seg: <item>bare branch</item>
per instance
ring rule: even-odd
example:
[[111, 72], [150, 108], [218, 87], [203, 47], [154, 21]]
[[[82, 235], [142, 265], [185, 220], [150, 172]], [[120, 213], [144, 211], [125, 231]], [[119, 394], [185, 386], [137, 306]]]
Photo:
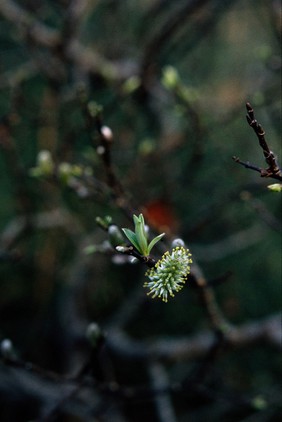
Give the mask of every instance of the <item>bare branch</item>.
[[[75, 37], [67, 46], [63, 53], [66, 58], [85, 71], [90, 73], [99, 74], [104, 78], [108, 80], [124, 80], [137, 73], [138, 69], [136, 65], [133, 61], [126, 61], [114, 62], [107, 59], [88, 47], [83, 46]], [[24, 30], [29, 39], [37, 45], [46, 47], [53, 52], [62, 54], [61, 48], [63, 44], [62, 34], [58, 31], [42, 23], [34, 16], [18, 5], [12, 0], [1, 0], [0, 5], [0, 14], [6, 19], [11, 22], [17, 27]]]
[[[209, 331], [199, 333], [192, 337], [180, 338], [162, 338], [153, 342], [145, 342], [133, 340], [122, 331], [115, 330], [108, 333], [108, 344], [112, 351], [128, 359], [153, 359], [175, 361], [185, 361], [205, 356], [211, 348], [214, 343], [214, 334]], [[225, 334], [225, 339], [232, 348], [246, 347], [254, 343], [265, 341], [281, 349], [281, 314], [277, 314], [261, 320], [256, 320], [242, 325], [238, 327], [229, 327], [229, 329]]]
[[53, 48], [57, 46], [60, 42], [60, 35], [56, 30], [52, 29], [38, 21], [34, 16], [19, 6], [12, 0], [1, 0], [0, 5], [0, 13], [8, 20], [12, 22], [17, 26], [28, 31], [30, 37], [37, 43], [49, 48]]
[[279, 166], [275, 157], [274, 153], [271, 151], [265, 138], [265, 132], [261, 125], [257, 121], [255, 118], [254, 111], [250, 103], [248, 101], [246, 104], [247, 114], [246, 116], [248, 124], [252, 127], [259, 141], [259, 144], [262, 149], [265, 160], [269, 167], [265, 169], [253, 165], [248, 162], [244, 162], [239, 159], [239, 157], [233, 157], [233, 160], [246, 168], [251, 169], [260, 173], [261, 177], [273, 178], [277, 180], [282, 181], [282, 171]]
[[196, 245], [190, 245], [195, 255], [202, 262], [212, 262], [216, 260], [223, 259], [227, 256], [235, 254], [242, 250], [250, 247], [262, 240], [265, 235], [266, 231], [258, 224], [253, 225], [253, 226], [237, 232], [228, 236], [223, 239], [213, 243], [204, 245], [194, 244]]
[[155, 404], [159, 422], [175, 422], [177, 421], [175, 413], [173, 407], [170, 395], [168, 394], [167, 388], [169, 384], [169, 380], [166, 372], [164, 367], [160, 363], [154, 362], [149, 367], [149, 372], [153, 391], [164, 391], [164, 394], [157, 394], [155, 398]]
[[160, 29], [158, 33], [152, 38], [147, 45], [144, 50], [143, 69], [143, 80], [145, 80], [147, 76], [147, 73], [150, 73], [149, 68], [152, 64], [154, 58], [157, 53], [166, 42], [182, 25], [190, 16], [206, 4], [210, 2], [210, 0], [190, 0], [192, 1], [185, 2], [183, 7], [176, 11], [171, 17], [171, 13], [167, 20]]
[[131, 219], [135, 211], [134, 207], [131, 205], [114, 167], [112, 161], [112, 156], [111, 152], [113, 140], [113, 134], [110, 128], [103, 124], [103, 120], [101, 107], [100, 107], [93, 103], [87, 101], [84, 91], [80, 93], [81, 106], [85, 117], [86, 124], [86, 128], [89, 134], [91, 142], [95, 144], [95, 133], [98, 133], [98, 145], [96, 150], [102, 161], [106, 176], [106, 182], [111, 191], [113, 199], [118, 207], [125, 212], [126, 215]]
[[254, 111], [250, 103], [247, 102], [246, 105], [247, 111], [248, 113], [246, 117], [249, 124], [253, 129], [257, 136], [265, 158], [266, 163], [270, 166], [262, 173], [262, 177], [272, 177], [274, 174], [282, 178], [282, 172], [277, 163], [274, 154], [270, 149], [265, 138], [265, 132], [261, 125], [257, 121], [255, 118]]

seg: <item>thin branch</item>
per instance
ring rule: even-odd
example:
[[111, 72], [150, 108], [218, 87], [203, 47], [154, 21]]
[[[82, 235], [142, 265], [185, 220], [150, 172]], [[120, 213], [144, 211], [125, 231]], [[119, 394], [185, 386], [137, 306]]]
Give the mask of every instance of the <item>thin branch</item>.
[[260, 242], [264, 237], [266, 233], [266, 230], [258, 224], [254, 224], [252, 227], [241, 230], [222, 239], [217, 241], [210, 244], [203, 245], [197, 244], [191, 244], [190, 246], [198, 260], [202, 262], [213, 262], [217, 260], [223, 259], [228, 256], [233, 255]]
[[178, 29], [182, 28], [183, 23], [194, 13], [206, 4], [210, 2], [210, 0], [191, 0], [184, 3], [184, 6], [177, 10], [173, 15], [170, 13], [168, 18], [162, 26], [157, 34], [149, 41], [147, 45], [144, 49], [144, 55], [142, 69], [143, 84], [147, 77], [150, 72], [149, 68], [155, 60], [156, 55], [159, 53], [162, 47], [171, 37]]
[[63, 227], [70, 236], [76, 238], [81, 234], [82, 228], [77, 220], [66, 210], [58, 208], [46, 212], [30, 214], [29, 220], [22, 216], [16, 217], [10, 221], [0, 235], [0, 249], [5, 250], [10, 250], [18, 240], [18, 239], [22, 237], [29, 228], [36, 229], [52, 229], [55, 227]]
[[155, 265], [157, 261], [151, 256], [146, 256], [142, 255], [131, 246], [127, 246], [129, 247], [117, 247], [116, 249], [117, 251], [126, 255], [132, 256], [137, 259], [142, 263], [146, 265], [150, 268], [153, 268]]
[[194, 260], [191, 269], [191, 274], [196, 285], [198, 289], [201, 301], [208, 317], [210, 323], [215, 333], [222, 335], [223, 337], [227, 336], [231, 328], [228, 322], [224, 317], [217, 303], [213, 288], [209, 284], [202, 271], [198, 264]]
[[[104, 79], [111, 80], [125, 80], [129, 77], [137, 73], [138, 69], [136, 63], [127, 60], [118, 62], [114, 62], [107, 59], [96, 52], [92, 48], [86, 47], [74, 38], [68, 45], [64, 53], [65, 57], [73, 63], [88, 72], [101, 75]], [[63, 41], [61, 33], [55, 29], [49, 27], [38, 20], [35, 16], [31, 14], [12, 0], [0, 0], [0, 14], [6, 19], [11, 22], [17, 27], [24, 30], [29, 40], [40, 46], [46, 47], [54, 53], [62, 53], [61, 48], [63, 45]]]
[[99, 144], [96, 149], [97, 152], [101, 159], [105, 171], [107, 184], [111, 191], [113, 199], [118, 207], [126, 213], [127, 217], [131, 219], [136, 210], [131, 205], [114, 167], [112, 161], [112, 157], [111, 150], [113, 142], [113, 134], [110, 128], [103, 124], [102, 112], [100, 107], [92, 103], [87, 101], [85, 92], [80, 92], [81, 107], [85, 117], [86, 125], [87, 130], [90, 136], [90, 141], [95, 144], [95, 134], [98, 134], [98, 140]]
[[57, 46], [60, 42], [60, 37], [59, 32], [38, 21], [34, 16], [21, 7], [16, 4], [13, 0], [1, 0], [0, 5], [0, 13], [9, 21], [13, 22], [16, 26], [29, 32], [29, 36], [35, 41], [40, 44], [44, 46], [49, 48], [53, 48]]
[[[263, 221], [271, 228], [276, 231], [276, 232], [281, 233], [282, 228], [280, 219], [275, 217], [265, 205], [264, 202], [254, 197], [253, 196], [250, 192], [246, 191], [247, 192], [242, 192], [241, 197], [244, 201], [246, 201], [248, 205], [250, 205], [251, 208], [255, 210], [261, 219]], [[263, 234], [260, 229], [259, 231], [262, 235]]]
[[14, 184], [14, 196], [16, 203], [17, 210], [28, 218], [32, 208], [31, 202], [32, 204], [30, 193], [27, 184], [27, 175], [25, 170], [13, 136], [13, 120], [16, 115], [17, 119], [17, 107], [14, 103], [10, 113], [3, 117], [0, 123], [0, 151], [4, 156], [7, 172]]
[[37, 72], [37, 68], [32, 60], [31, 60], [22, 64], [18, 67], [16, 69], [10, 70], [0, 74], [0, 89], [3, 89], [8, 87], [12, 87], [18, 86], [23, 82], [35, 76]]
[[237, 163], [245, 167], [245, 168], [253, 170], [259, 172], [261, 174], [263, 171], [264, 170], [260, 167], [254, 165], [248, 162], [245, 162], [239, 159], [239, 157], [235, 156], [233, 156], [232, 159]]
[[248, 124], [252, 127], [258, 139], [260, 147], [262, 148], [265, 160], [269, 167], [265, 169], [256, 166], [247, 162], [242, 161], [237, 157], [233, 156], [233, 160], [246, 168], [251, 169], [260, 173], [261, 177], [273, 178], [277, 180], [282, 181], [282, 171], [279, 166], [275, 157], [274, 153], [271, 151], [265, 138], [265, 132], [262, 126], [257, 121], [255, 118], [254, 111], [250, 103], [248, 101], [246, 104], [247, 114], [246, 116]]
[[110, 317], [109, 321], [106, 326], [105, 331], [109, 330], [113, 331], [116, 329], [120, 330], [125, 328], [136, 316], [140, 311], [141, 306], [143, 305], [147, 298], [144, 294], [144, 290], [142, 285], [138, 285], [138, 287], [131, 291], [129, 295], [121, 302], [120, 306], [114, 314]]
[[[89, 374], [87, 364], [72, 377], [65, 376], [47, 371], [35, 365], [15, 358], [5, 359], [3, 362], [12, 367], [17, 368], [17, 372], [13, 372], [22, 383], [25, 381], [27, 392], [31, 387], [36, 398], [40, 394], [45, 405], [43, 420], [48, 421], [61, 410], [72, 403], [72, 399], [80, 401], [82, 405], [88, 403], [86, 394], [78, 398], [78, 393], [82, 393], [86, 388], [91, 389], [91, 396], [101, 402], [100, 394], [133, 400], [141, 397], [156, 398], [160, 421], [174, 421], [173, 412], [168, 394], [174, 391], [173, 385], [168, 382], [165, 371], [156, 360], [183, 361], [203, 357], [205, 362], [200, 367], [200, 373], [206, 373], [207, 365], [211, 363], [211, 355], [217, 355], [221, 342], [215, 343], [214, 333], [208, 332], [197, 333], [194, 337], [160, 339], [151, 343], [132, 340], [123, 332], [115, 329], [107, 334], [107, 346], [114, 355], [118, 355], [131, 360], [151, 360], [150, 371], [153, 383], [152, 387], [130, 387], [114, 385], [110, 381], [100, 384]], [[244, 324], [239, 327], [232, 327], [229, 331], [227, 339], [228, 345], [234, 348], [246, 346], [263, 340], [271, 343], [281, 348], [281, 314], [277, 314], [270, 317]], [[58, 401], [56, 396], [51, 401], [51, 396], [54, 396], [54, 391], [62, 391], [62, 386], [65, 393]], [[192, 378], [188, 378], [180, 388], [188, 388]], [[195, 372], [198, 380], [199, 372]], [[167, 419], [169, 414], [172, 419]], [[58, 382], [61, 387], [57, 388]], [[46, 390], [47, 386], [50, 391]]]
[[[131, 339], [125, 332], [117, 330], [108, 331], [108, 346], [114, 353], [130, 360], [159, 359], [157, 360], [180, 361], [185, 361], [201, 357], [205, 357], [214, 343], [214, 334], [210, 331], [201, 332], [191, 337], [177, 338], [173, 337], [165, 338], [160, 338], [153, 342], [144, 342]], [[235, 348], [246, 347], [252, 344], [264, 341], [273, 345], [279, 348], [282, 346], [281, 339], [281, 321], [282, 315], [279, 313], [262, 319], [246, 323], [238, 327], [229, 327], [228, 331], [225, 335], [225, 339], [230, 348]]]
[[164, 391], [164, 394], [157, 394], [155, 397], [155, 404], [156, 410], [158, 417], [158, 422], [175, 422], [177, 421], [169, 391], [165, 391], [169, 385], [169, 379], [164, 367], [159, 363], [155, 362], [149, 365], [149, 374], [151, 379], [152, 391]]
[[265, 132], [261, 125], [257, 121], [255, 118], [254, 111], [250, 103], [246, 103], [246, 107], [248, 113], [246, 117], [249, 125], [252, 127], [257, 136], [265, 158], [266, 163], [269, 165], [269, 168], [265, 170], [265, 173], [262, 173], [262, 177], [278, 176], [282, 179], [282, 172], [277, 163], [274, 154], [270, 149], [265, 138]]

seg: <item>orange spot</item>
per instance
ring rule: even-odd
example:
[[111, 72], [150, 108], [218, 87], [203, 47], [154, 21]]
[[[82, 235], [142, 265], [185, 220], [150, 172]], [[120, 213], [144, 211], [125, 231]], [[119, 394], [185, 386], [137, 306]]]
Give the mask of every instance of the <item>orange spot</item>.
[[144, 205], [143, 212], [145, 219], [149, 226], [160, 232], [163, 231], [168, 233], [172, 233], [176, 232], [179, 224], [171, 206], [163, 200], [154, 200]]

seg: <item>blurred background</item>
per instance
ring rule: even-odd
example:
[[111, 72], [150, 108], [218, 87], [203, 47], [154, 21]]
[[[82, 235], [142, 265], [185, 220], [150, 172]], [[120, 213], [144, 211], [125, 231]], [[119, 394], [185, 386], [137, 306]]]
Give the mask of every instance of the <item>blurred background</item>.
[[[97, 225], [96, 217], [109, 215], [119, 227], [133, 227], [127, 207], [122, 207], [117, 198], [112, 196], [105, 166], [99, 154], [99, 134], [89, 118], [101, 106], [103, 123], [114, 132], [111, 147], [112, 166], [131, 206], [144, 213], [149, 224], [156, 232], [165, 231], [168, 239], [181, 236], [214, 291], [220, 309], [230, 324], [238, 327], [254, 320], [258, 331], [267, 318], [276, 317], [275, 338], [279, 338], [279, 313], [281, 306], [281, 195], [268, 189], [269, 180], [233, 162], [234, 155], [259, 167], [267, 167], [257, 138], [245, 119], [245, 102], [250, 101], [263, 128], [270, 148], [280, 157], [281, 101], [280, 2], [265, 0], [182, 0], [173, 1], [99, 0], [19, 1], [0, 0], [0, 15], [0, 340], [11, 339], [14, 348], [12, 352], [21, 362], [18, 369], [5, 362], [5, 350], [0, 364], [0, 413], [2, 421], [144, 421], [234, 421], [278, 421], [281, 417], [281, 357], [276, 342], [257, 341], [238, 348], [227, 347], [212, 361], [201, 352], [192, 356], [160, 362], [167, 388], [161, 395], [157, 393], [156, 375], [146, 359], [130, 358], [110, 345], [116, 330], [122, 329], [131, 340], [153, 345], [160, 339], [188, 338], [211, 332], [209, 320], [195, 290], [190, 283], [167, 304], [146, 297], [144, 269], [141, 265], [130, 265], [106, 248], [107, 233]], [[52, 373], [73, 375], [88, 361], [91, 348], [84, 333], [92, 320], [108, 333], [109, 346], [102, 359], [92, 360], [95, 384], [62, 403], [58, 400], [70, 391], [62, 379], [45, 381], [41, 373], [37, 375], [23, 362], [31, 362]], [[133, 399], [108, 391], [113, 384], [122, 388], [132, 386]], [[203, 359], [212, 364], [201, 373]]]

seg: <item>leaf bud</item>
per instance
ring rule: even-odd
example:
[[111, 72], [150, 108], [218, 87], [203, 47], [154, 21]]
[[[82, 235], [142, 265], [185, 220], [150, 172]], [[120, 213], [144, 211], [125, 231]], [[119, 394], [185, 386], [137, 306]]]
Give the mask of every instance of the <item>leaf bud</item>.
[[86, 330], [86, 336], [90, 343], [93, 347], [96, 347], [98, 343], [101, 339], [103, 335], [102, 331], [100, 327], [97, 323], [93, 322], [89, 324]]
[[184, 241], [180, 238], [177, 238], [173, 240], [171, 245], [173, 249], [174, 248], [179, 247], [184, 247], [185, 245]]
[[38, 153], [37, 160], [37, 165], [39, 168], [42, 174], [43, 175], [47, 176], [52, 174], [54, 169], [54, 164], [50, 151], [46, 150], [42, 150]]
[[3, 339], [0, 345], [1, 354], [3, 358], [8, 359], [12, 359], [14, 356], [14, 350], [12, 342], [10, 339]]
[[120, 246], [116, 246], [116, 248], [115, 248], [117, 252], [122, 253], [126, 253], [128, 251], [128, 247]]
[[115, 247], [124, 243], [124, 239], [120, 230], [119, 227], [113, 224], [111, 225], [110, 225], [108, 229], [109, 239], [112, 246]]
[[164, 86], [168, 89], [173, 89], [178, 85], [179, 81], [179, 75], [177, 71], [173, 66], [169, 65], [163, 69], [163, 73], [162, 82]]
[[101, 133], [103, 137], [107, 142], [111, 143], [113, 140], [113, 133], [111, 129], [107, 126], [102, 126], [101, 129]]

